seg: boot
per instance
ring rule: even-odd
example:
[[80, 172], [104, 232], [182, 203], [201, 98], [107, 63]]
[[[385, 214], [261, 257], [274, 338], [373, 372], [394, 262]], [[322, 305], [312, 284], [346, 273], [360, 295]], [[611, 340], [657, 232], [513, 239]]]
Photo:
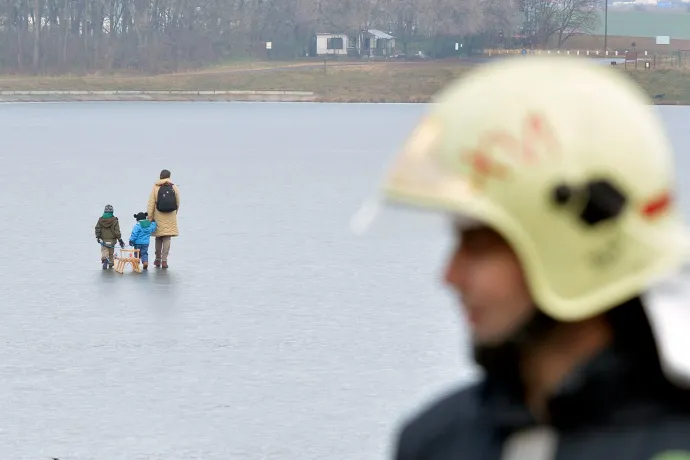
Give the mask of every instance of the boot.
[[108, 259], [104, 258], [101, 259], [102, 264], [102, 268], [103, 270], [107, 270], [108, 266]]
[[148, 262], [143, 262], [143, 270], [147, 270], [148, 268]]
[[161, 262], [160, 259], [155, 259], [154, 261], [154, 265], [155, 267], [159, 267], [161, 266]]
[[162, 263], [162, 267], [163, 269], [167, 269], [168, 267], [167, 261], [163, 261]]

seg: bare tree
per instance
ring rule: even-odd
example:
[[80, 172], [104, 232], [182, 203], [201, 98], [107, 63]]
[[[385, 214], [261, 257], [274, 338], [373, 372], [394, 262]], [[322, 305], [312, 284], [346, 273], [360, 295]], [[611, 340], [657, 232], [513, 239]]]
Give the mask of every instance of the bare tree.
[[542, 46], [546, 46], [549, 39], [557, 30], [559, 7], [558, 2], [561, 0], [521, 0], [520, 7], [524, 15], [524, 22], [523, 31], [530, 39], [533, 45]]
[[570, 37], [576, 33], [591, 33], [598, 25], [600, 20], [599, 16], [600, 0], [559, 0], [561, 8], [558, 17], [557, 26], [558, 40], [557, 45], [559, 49], [566, 41]]
[[43, 2], [40, 0], [35, 0], [33, 9], [32, 14], [32, 25], [34, 33], [33, 50], [33, 69], [36, 74], [39, 70], [40, 56], [40, 34], [42, 22], [42, 10]]
[[484, 0], [481, 8], [484, 13], [484, 21], [481, 25], [485, 31], [501, 31], [505, 32], [517, 29], [521, 22], [522, 18], [518, 8], [518, 3], [514, 0]]
[[424, 29], [431, 35], [455, 35], [464, 34], [469, 35], [475, 33], [480, 30], [484, 21], [484, 11], [482, 7], [482, 0], [421, 0], [419, 5], [424, 7], [422, 18], [423, 18]]
[[[145, 72], [175, 71], [233, 57], [266, 55], [265, 41], [273, 41], [272, 53], [283, 58], [300, 57], [316, 32], [345, 33], [362, 38], [364, 30], [375, 28], [391, 32], [402, 46], [414, 40], [448, 36], [469, 36], [489, 30], [507, 31], [513, 27], [514, 0], [0, 0], [0, 72], [65, 72], [116, 71], [122, 69], [134, 69]], [[575, 13], [567, 21], [564, 16], [550, 18], [551, 29], [562, 33], [565, 41], [570, 30], [563, 23], [586, 27], [588, 23], [580, 11], [570, 9]], [[524, 0], [532, 3], [547, 0]]]
[[584, 33], [591, 32], [597, 25], [599, 20], [598, 11], [599, 0], [521, 0], [520, 7], [525, 16], [524, 29], [527, 34], [535, 40], [537, 45], [546, 46], [554, 35], [557, 35], [557, 46], [561, 47], [569, 37], [576, 33]]
[[398, 0], [390, 3], [392, 3], [390, 7], [386, 9], [389, 16], [387, 21], [393, 26], [391, 27], [393, 34], [396, 38], [397, 43], [401, 44], [403, 48], [403, 53], [407, 54], [408, 50], [408, 43], [420, 32], [420, 21], [423, 14], [420, 7], [420, 0]]

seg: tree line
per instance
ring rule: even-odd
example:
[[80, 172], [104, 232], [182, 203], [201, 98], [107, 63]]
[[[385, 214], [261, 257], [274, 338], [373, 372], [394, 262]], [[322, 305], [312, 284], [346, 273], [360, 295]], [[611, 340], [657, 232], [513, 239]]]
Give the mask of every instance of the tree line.
[[471, 45], [464, 49], [512, 44], [517, 40], [524, 46], [544, 46], [557, 37], [557, 45], [561, 45], [572, 32], [593, 30], [598, 20], [599, 0], [0, 0], [0, 71], [15, 73], [51, 73], [135, 70], [142, 72], [176, 71], [234, 58], [266, 55], [266, 41], [272, 42], [271, 57], [285, 59], [305, 56], [310, 40], [316, 32], [346, 33], [355, 36], [365, 29], [376, 28], [395, 36], [398, 48], [405, 49], [410, 43], [423, 42], [434, 48], [445, 42], [461, 40]]

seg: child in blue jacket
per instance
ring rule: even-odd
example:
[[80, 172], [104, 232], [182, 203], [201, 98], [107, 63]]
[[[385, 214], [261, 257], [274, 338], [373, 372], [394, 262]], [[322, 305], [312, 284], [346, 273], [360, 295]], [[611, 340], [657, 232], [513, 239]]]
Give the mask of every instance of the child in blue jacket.
[[156, 229], [157, 225], [155, 221], [148, 220], [148, 212], [140, 212], [133, 215], [137, 222], [133, 228], [129, 241], [129, 245], [140, 250], [140, 259], [143, 263], [143, 269], [147, 271], [148, 265], [148, 251], [151, 235]]

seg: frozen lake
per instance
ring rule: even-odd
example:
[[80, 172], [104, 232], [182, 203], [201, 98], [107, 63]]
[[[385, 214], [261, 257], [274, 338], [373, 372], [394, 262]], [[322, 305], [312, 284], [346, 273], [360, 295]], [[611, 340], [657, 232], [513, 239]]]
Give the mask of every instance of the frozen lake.
[[[421, 216], [398, 227], [396, 219], [380, 222], [364, 238], [349, 234], [348, 220], [372, 190], [384, 168], [425, 109], [423, 105], [236, 104], [211, 103], [68, 103], [0, 105], [0, 124], [5, 127], [0, 154], [0, 221], [5, 222], [0, 269], [3, 305], [0, 326], [0, 455], [13, 459], [171, 459], [369, 460], [387, 458], [400, 420], [441, 391], [472, 376], [473, 369], [467, 360], [462, 325], [452, 300], [438, 283], [449, 241], [443, 221]], [[101, 270], [93, 228], [106, 203], [114, 206], [126, 242], [138, 211], [144, 211], [151, 188], [161, 169], [168, 168], [181, 193], [180, 238], [173, 239], [168, 271], [121, 275]], [[690, 158], [687, 154], [689, 108], [665, 107], [661, 109], [682, 160], [679, 169], [684, 205], [688, 211]]]

